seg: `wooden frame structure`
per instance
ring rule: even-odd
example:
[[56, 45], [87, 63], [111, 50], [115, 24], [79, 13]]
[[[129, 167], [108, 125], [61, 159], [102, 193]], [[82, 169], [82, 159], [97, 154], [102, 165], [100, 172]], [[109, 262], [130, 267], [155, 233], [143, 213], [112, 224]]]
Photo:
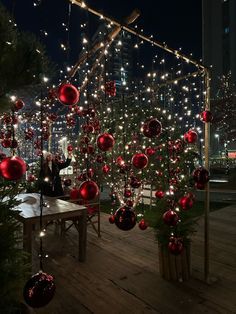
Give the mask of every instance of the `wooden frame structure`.
[[[154, 46], [158, 47], [167, 52], [173, 55], [177, 58], [182, 60], [197, 67], [198, 71], [202, 71], [204, 76], [205, 96], [205, 109], [210, 111], [210, 71], [207, 67], [193, 59], [170, 47], [139, 32], [135, 29], [131, 28], [128, 24], [132, 23], [139, 15], [139, 11], [133, 11], [135, 12], [130, 19], [126, 19], [125, 23], [122, 23], [117, 20], [102, 13], [88, 6], [84, 1], [78, 0], [68, 0], [73, 4], [74, 4], [106, 21], [114, 25], [116, 30], [115, 35], [113, 39], [117, 36], [120, 30], [124, 30], [149, 43]], [[205, 198], [204, 233], [204, 277], [206, 282], [209, 283], [210, 279], [209, 274], [210, 270], [209, 263], [210, 265], [209, 252], [209, 222], [210, 202], [210, 198], [209, 183], [207, 183], [205, 194]], [[205, 167], [209, 170], [209, 158], [210, 136], [210, 123], [205, 123], [204, 133], [205, 141], [205, 147], [204, 151], [205, 159]], [[72, 77], [74, 76], [78, 68], [78, 62], [73, 68], [69, 76]]]

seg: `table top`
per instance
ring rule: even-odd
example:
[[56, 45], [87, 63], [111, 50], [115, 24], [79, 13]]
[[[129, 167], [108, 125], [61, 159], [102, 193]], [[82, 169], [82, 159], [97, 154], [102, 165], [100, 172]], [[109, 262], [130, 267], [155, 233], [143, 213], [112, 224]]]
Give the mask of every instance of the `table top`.
[[[43, 208], [43, 218], [56, 219], [64, 218], [75, 217], [79, 215], [82, 215], [85, 210], [86, 212], [86, 207], [72, 203], [67, 202], [53, 197], [44, 196], [43, 198], [45, 205]], [[19, 217], [23, 219], [30, 219], [39, 218], [40, 214], [40, 194], [36, 193], [29, 193], [25, 194], [20, 194], [15, 198], [22, 201], [22, 203], [16, 206], [14, 210], [19, 210]]]

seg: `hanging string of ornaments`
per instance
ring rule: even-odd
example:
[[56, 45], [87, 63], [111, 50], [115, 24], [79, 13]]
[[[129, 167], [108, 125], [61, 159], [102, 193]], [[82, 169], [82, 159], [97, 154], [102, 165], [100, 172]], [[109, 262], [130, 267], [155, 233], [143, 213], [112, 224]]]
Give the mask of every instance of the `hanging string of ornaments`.
[[[96, 73], [103, 66], [100, 62], [106, 53], [106, 58], [109, 58], [109, 51], [113, 45], [122, 46], [122, 40], [115, 44], [115, 39], [121, 30], [121, 26], [113, 25], [111, 21], [106, 28], [113, 28], [104, 41], [91, 47], [89, 51], [85, 50], [74, 67], [70, 68], [64, 80], [57, 86], [50, 87], [46, 97], [36, 102], [42, 108], [40, 113], [24, 113], [24, 103], [22, 99], [13, 99], [12, 114], [4, 114], [1, 118], [2, 128], [0, 134], [2, 148], [11, 148], [14, 156], [2, 158], [0, 165], [0, 175], [6, 180], [17, 181], [23, 179], [26, 172], [27, 166], [23, 159], [15, 155], [15, 149], [25, 140], [33, 146], [36, 156], [40, 156], [42, 163], [42, 154], [44, 147], [52, 135], [50, 131], [52, 125], [60, 125], [59, 117], [65, 117], [67, 128], [74, 128], [80, 124], [80, 141], [67, 145], [67, 152], [74, 152], [76, 159], [82, 158], [86, 168], [74, 181], [79, 182], [79, 187], [74, 186], [70, 194], [72, 199], [80, 198], [85, 202], [93, 200], [100, 194], [98, 185], [95, 179], [94, 168], [90, 168], [89, 164], [96, 164], [98, 169], [102, 170], [103, 178], [111, 188], [112, 196], [118, 199], [120, 206], [109, 218], [109, 222], [116, 225], [120, 230], [127, 231], [133, 229], [137, 222], [140, 230], [146, 230], [147, 223], [142, 212], [140, 216], [134, 211], [142, 198], [144, 187], [148, 182], [151, 172], [155, 185], [155, 195], [157, 203], [165, 199], [167, 205], [163, 214], [163, 221], [169, 228], [168, 248], [175, 256], [183, 251], [183, 242], [177, 228], [181, 223], [181, 212], [190, 210], [194, 202], [193, 188], [188, 186], [189, 178], [192, 178], [197, 189], [205, 189], [209, 178], [209, 171], [201, 165], [195, 169], [191, 175], [187, 176], [190, 166], [185, 159], [187, 154], [192, 151], [199, 140], [200, 127], [196, 127], [187, 121], [185, 127], [185, 133], [176, 136], [174, 132], [178, 123], [182, 121], [183, 117], [179, 117], [178, 113], [173, 114], [164, 105], [163, 98], [168, 99], [168, 104], [173, 104], [177, 98], [181, 107], [183, 99], [186, 121], [192, 112], [187, 105], [190, 99], [189, 90], [194, 90], [195, 86], [190, 84], [189, 75], [183, 75], [180, 70], [182, 64], [177, 64], [179, 77], [173, 81], [169, 79], [169, 75], [164, 68], [165, 60], [159, 61], [159, 66], [163, 66], [158, 79], [155, 72], [147, 74], [147, 83], [139, 82], [140, 91], [136, 82], [130, 82], [128, 86], [124, 86], [129, 105], [124, 101], [122, 109], [118, 98], [120, 97], [116, 82], [105, 73], [106, 81], [100, 91], [96, 90], [100, 80]], [[43, 197], [41, 192], [40, 201], [40, 271], [34, 275], [27, 281], [23, 292], [26, 303], [33, 308], [43, 307], [51, 301], [55, 292], [55, 284], [53, 276], [43, 272], [42, 261], [43, 256], [42, 241], [45, 231], [42, 224], [42, 213], [44, 205]], [[23, 132], [23, 140], [15, 138], [15, 133], [13, 127], [22, 121], [27, 121], [27, 126]], [[79, 85], [74, 76], [85, 61], [90, 66]], [[200, 120], [206, 124], [212, 122], [213, 116], [207, 107], [198, 115]], [[85, 101], [84, 90], [90, 83], [94, 90]], [[92, 56], [99, 52], [99, 57], [95, 60], [96, 67], [88, 62], [88, 56]], [[149, 106], [144, 105], [149, 104], [154, 94], [160, 103], [153, 105], [152, 113]], [[99, 113], [99, 104], [105, 94], [109, 100]], [[116, 125], [115, 132], [108, 132], [105, 124]], [[190, 59], [182, 57], [186, 64], [198, 65]], [[38, 179], [33, 174], [29, 174], [27, 180], [33, 182]], [[150, 93], [151, 89], [148, 80], [159, 89]], [[183, 81], [181, 95], [179, 99], [176, 92]], [[127, 136], [124, 142], [123, 134], [125, 122]], [[178, 58], [183, 55], [175, 50], [174, 55]], [[86, 8], [86, 3], [79, 1], [75, 2]], [[140, 111], [145, 119], [140, 125]], [[71, 179], [67, 179], [66, 185], [72, 185]], [[137, 103], [137, 95], [141, 95], [141, 100]], [[125, 156], [121, 156], [121, 149], [125, 151]], [[134, 49], [144, 43], [135, 44]], [[115, 170], [112, 178], [110, 169]], [[168, 169], [168, 179], [164, 175]], [[55, 102], [59, 108], [56, 112]], [[70, 83], [74, 77], [74, 84]], [[163, 93], [163, 86], [167, 89]], [[41, 5], [39, 1], [35, 6]], [[174, 82], [176, 90], [172, 87]], [[150, 39], [150, 44], [155, 43]], [[38, 121], [40, 126], [36, 127]], [[144, 70], [141, 64], [140, 69]]]

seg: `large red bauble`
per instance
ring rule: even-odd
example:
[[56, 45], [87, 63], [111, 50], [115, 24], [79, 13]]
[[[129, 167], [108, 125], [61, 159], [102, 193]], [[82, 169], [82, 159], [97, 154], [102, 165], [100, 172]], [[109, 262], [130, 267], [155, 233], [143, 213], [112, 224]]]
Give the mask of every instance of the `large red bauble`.
[[100, 134], [97, 139], [97, 144], [99, 149], [103, 151], [110, 151], [113, 147], [115, 143], [115, 141], [112, 135], [108, 133], [102, 133], [104, 134]]
[[33, 308], [39, 308], [47, 305], [52, 299], [54, 295], [56, 287], [55, 285], [53, 276], [46, 274], [48, 273], [39, 272], [32, 276], [26, 283], [24, 287], [23, 293], [24, 299], [27, 304], [28, 305]]
[[172, 210], [170, 210], [166, 211], [163, 215], [163, 219], [166, 224], [170, 226], [175, 226], [178, 222], [179, 218], [176, 212]]
[[209, 181], [210, 177], [208, 170], [203, 167], [200, 167], [196, 169], [193, 172], [193, 178], [196, 183], [205, 184]]
[[200, 115], [201, 122], [202, 121], [206, 123], [211, 122], [212, 122], [213, 118], [213, 117], [212, 113], [208, 110], [203, 111]]
[[15, 102], [14, 107], [14, 109], [17, 111], [23, 108], [25, 104], [24, 103], [21, 99], [19, 99]]
[[69, 83], [67, 83], [59, 86], [58, 91], [58, 95], [57, 95], [60, 102], [65, 105], [75, 105], [79, 100], [80, 94], [78, 89], [73, 85]]
[[183, 240], [173, 237], [170, 240], [169, 245], [168, 243], [168, 248], [171, 253], [175, 255], [177, 255], [181, 254], [184, 248], [182, 241]]
[[138, 169], [142, 169], [146, 167], [148, 163], [148, 158], [145, 154], [141, 153], [139, 153], [135, 154], [132, 158], [132, 162], [133, 166], [137, 168]]
[[19, 179], [25, 174], [26, 170], [26, 164], [22, 158], [15, 156], [12, 157], [8, 157], [3, 160], [0, 165], [0, 168], [2, 177], [3, 177], [8, 180], [17, 180]]
[[196, 143], [196, 142], [198, 138], [198, 136], [197, 132], [193, 130], [190, 130], [184, 134], [184, 139], [187, 143], [192, 144]]
[[144, 219], [141, 219], [138, 225], [141, 230], [146, 230], [148, 227], [148, 225]]
[[118, 228], [124, 231], [126, 231], [130, 230], [135, 226], [136, 222], [136, 216], [134, 212], [131, 208], [127, 206], [123, 206], [116, 211], [115, 216], [115, 223]]
[[160, 121], [159, 121], [155, 118], [151, 118], [146, 121], [143, 126], [143, 133], [146, 137], [151, 138], [159, 136], [162, 130], [162, 126]]
[[82, 199], [87, 200], [91, 200], [98, 196], [99, 192], [99, 189], [97, 185], [94, 181], [86, 181], [82, 183], [79, 188], [79, 194]]
[[187, 196], [184, 196], [180, 198], [179, 203], [179, 204], [183, 210], [187, 210], [191, 209], [193, 205], [193, 201], [191, 197]]

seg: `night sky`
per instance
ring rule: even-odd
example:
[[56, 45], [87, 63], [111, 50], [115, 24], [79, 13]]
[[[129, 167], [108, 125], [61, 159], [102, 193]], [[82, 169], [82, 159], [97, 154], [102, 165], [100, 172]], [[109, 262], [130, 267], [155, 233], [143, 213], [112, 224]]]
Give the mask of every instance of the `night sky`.
[[[153, 34], [157, 40], [166, 42], [168, 46], [178, 49], [181, 46], [184, 53], [188, 54], [192, 52], [195, 59], [201, 58], [201, 0], [167, 0], [163, 1], [155, 0], [128, 0], [124, 1], [98, 0], [86, 0], [87, 4], [107, 14], [119, 19], [128, 15], [135, 8], [141, 9], [141, 16], [137, 21], [138, 26], [144, 29], [144, 33], [148, 35]], [[0, 0], [14, 15], [19, 28], [36, 33], [41, 39], [47, 48], [49, 54], [55, 62], [62, 62], [66, 57], [65, 53], [60, 48], [60, 42], [66, 42], [68, 34], [62, 26], [62, 22], [67, 23], [68, 19], [68, 0], [42, 0], [40, 5], [34, 9], [33, 2], [39, 2], [39, 0], [25, 0], [21, 1], [13, 0]], [[84, 11], [76, 6], [72, 6], [72, 12], [70, 18], [70, 44], [71, 52], [69, 61], [74, 62], [78, 54], [79, 44], [80, 24], [87, 21], [88, 17]], [[90, 16], [89, 20], [91, 32], [95, 31], [97, 18]], [[49, 35], [46, 38], [39, 29], [47, 31]]]

